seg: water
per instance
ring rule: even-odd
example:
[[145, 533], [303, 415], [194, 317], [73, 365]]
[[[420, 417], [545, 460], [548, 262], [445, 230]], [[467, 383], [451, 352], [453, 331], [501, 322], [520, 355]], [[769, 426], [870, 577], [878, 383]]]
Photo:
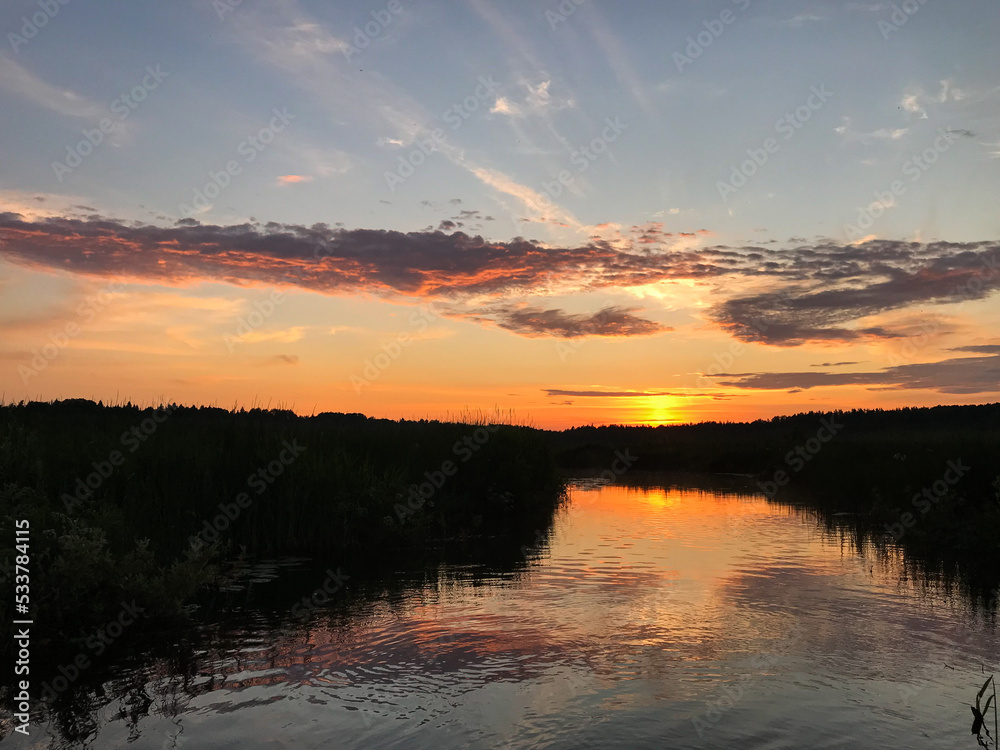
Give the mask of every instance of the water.
[[[305, 562], [257, 566], [243, 604], [193, 635], [160, 634], [158, 641], [172, 644], [162, 656], [124, 659], [109, 666], [102, 695], [91, 695], [91, 711], [76, 705], [76, 719], [34, 726], [31, 740], [8, 734], [8, 747], [197, 748], [712, 748], [975, 748], [968, 703], [996, 660], [998, 636], [989, 620], [941, 583], [908, 571], [898, 554], [859, 553], [837, 535], [826, 532], [810, 513], [698, 479], [676, 487], [663, 480], [630, 487], [578, 482], [549, 530], [539, 530], [537, 547], [509, 552], [507, 565], [452, 564], [404, 575], [405, 584], [389, 588], [365, 582], [360, 570], [319, 609], [299, 606], [292, 617], [288, 606], [332, 578]], [[282, 608], [267, 605], [269, 590], [286, 597]]]

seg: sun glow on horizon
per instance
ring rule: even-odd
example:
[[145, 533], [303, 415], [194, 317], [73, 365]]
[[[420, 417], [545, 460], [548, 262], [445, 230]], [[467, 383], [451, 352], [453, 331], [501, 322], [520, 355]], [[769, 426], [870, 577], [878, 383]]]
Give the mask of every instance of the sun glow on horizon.
[[685, 420], [679, 419], [681, 401], [678, 397], [670, 396], [654, 396], [641, 399], [642, 407], [645, 411], [645, 416], [639, 423], [651, 426], [657, 426], [669, 424], [675, 424]]

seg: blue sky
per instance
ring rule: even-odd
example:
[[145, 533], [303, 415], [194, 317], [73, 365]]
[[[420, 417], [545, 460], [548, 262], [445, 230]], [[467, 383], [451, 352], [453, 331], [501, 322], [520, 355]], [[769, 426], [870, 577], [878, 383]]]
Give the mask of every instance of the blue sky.
[[[230, 9], [207, 1], [96, 7], [73, 0], [14, 54], [10, 40], [4, 53], [4, 75], [51, 87], [54, 100], [10, 84], [3, 86], [2, 147], [6, 189], [83, 195], [109, 209], [141, 218], [145, 210], [177, 217], [179, 205], [231, 158], [244, 138], [267, 124], [272, 107], [285, 108], [297, 119], [224, 193], [207, 217], [229, 222], [250, 217], [287, 222], [343, 221], [346, 225], [417, 229], [447, 217], [420, 202], [445, 204], [454, 197], [497, 218], [482, 231], [505, 240], [515, 228], [509, 216], [534, 218], [525, 202], [475, 176], [476, 169], [500, 172], [519, 186], [541, 193], [562, 169], [574, 170], [574, 187], [556, 202], [584, 224], [635, 224], [667, 217], [679, 231], [702, 228], [737, 238], [764, 227], [771, 238], [834, 236], [899, 175], [906, 160], [931, 145], [938, 127], [974, 132], [878, 223], [879, 236], [978, 240], [997, 231], [991, 200], [997, 189], [996, 143], [998, 54], [994, 41], [1000, 10], [994, 2], [926, 3], [886, 40], [877, 24], [892, 18], [891, 5], [878, 3], [684, 2], [605, 5], [587, 0], [564, 17], [557, 3], [464, 3], [402, 2], [398, 15], [379, 3], [242, 3]], [[140, 83], [151, 64], [170, 74], [129, 116], [116, 143], [105, 144], [60, 183], [51, 166], [119, 95]], [[723, 201], [716, 184], [774, 132], [775, 121], [805, 103], [811, 86], [824, 86], [834, 95], [737, 194]], [[436, 153], [406, 182], [390, 191], [384, 175], [409, 154], [415, 137], [438, 126], [446, 132], [448, 153]], [[572, 151], [599, 136], [609, 116], [629, 128], [582, 174], [571, 164]], [[735, 19], [681, 72], [672, 58], [726, 9]], [[444, 114], [475, 94], [480, 75], [499, 84], [455, 130]], [[7, 3], [0, 27], [19, 33], [20, 18], [40, 9], [32, 2]], [[367, 21], [380, 33], [349, 59], [343, 52]], [[275, 183], [282, 174], [302, 174], [313, 181], [283, 188]], [[371, 16], [380, 12], [393, 20], [383, 27]], [[512, 113], [497, 112], [496, 101], [508, 102]], [[544, 238], [547, 227], [522, 227]]]
[[[1000, 54], [995, 43], [1000, 7], [995, 2], [789, 2], [777, 0], [610, 4], [595, 0], [531, 3], [399, 1], [326, 3], [298, 1], [229, 0], [120, 4], [15, 1], [0, 10], [0, 208], [32, 221], [53, 217], [174, 227], [181, 218], [204, 226], [285, 225], [466, 235], [501, 244], [522, 236], [554, 251], [599, 243], [621, 250], [692, 253], [711, 247], [801, 248], [833, 243], [848, 249], [863, 241], [992, 243], [1000, 230], [996, 201], [1000, 184]], [[697, 296], [675, 277], [670, 288], [580, 278], [502, 291], [517, 302], [579, 314], [601, 304], [630, 309], [639, 303], [657, 329], [739, 331], [705, 310], [720, 307], [725, 291], [760, 292], [754, 269]], [[50, 310], [72, 288], [110, 278], [110, 268], [43, 266], [16, 252], [1, 262], [8, 313], [23, 303]], [[408, 289], [367, 288], [358, 280], [350, 291], [308, 293], [301, 326], [313, 325], [316, 317], [350, 328], [359, 316], [393, 315]], [[287, 284], [287, 275], [243, 279], [212, 272], [201, 281], [216, 299], [247, 305], [247, 285]], [[205, 294], [192, 279], [143, 279], [118, 258], [132, 294], [153, 290], [177, 297]], [[444, 328], [511, 320], [481, 311], [484, 300], [445, 296], [451, 307]], [[574, 375], [574, 383], [620, 388], [596, 373]], [[528, 334], [571, 335], [550, 320]], [[10, 347], [12, 362], [30, 351], [29, 340]], [[653, 329], [625, 320], [626, 329], [645, 338]], [[973, 334], [979, 346], [994, 343], [988, 327]], [[71, 167], [82, 140], [89, 154]], [[694, 363], [669, 376], [702, 371]], [[46, 23], [33, 34], [32, 16]]]

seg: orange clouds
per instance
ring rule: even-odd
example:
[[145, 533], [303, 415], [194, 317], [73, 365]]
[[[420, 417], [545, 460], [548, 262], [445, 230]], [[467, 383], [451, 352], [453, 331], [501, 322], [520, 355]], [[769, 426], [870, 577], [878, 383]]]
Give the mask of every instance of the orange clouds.
[[[912, 243], [882, 240], [859, 246], [824, 242], [783, 249], [680, 246], [655, 250], [649, 245], [669, 235], [657, 223], [634, 228], [634, 238], [613, 244], [602, 239], [571, 247], [546, 247], [519, 237], [503, 243], [461, 233], [334, 229], [325, 224], [306, 226], [274, 223], [216, 226], [185, 219], [168, 228], [96, 217], [25, 219], [14, 213], [0, 213], [0, 256], [24, 266], [96, 276], [120, 275], [156, 283], [184, 283], [211, 280], [240, 285], [292, 286], [325, 294], [369, 293], [376, 296], [451, 299], [454, 317], [479, 316], [525, 336], [644, 335], [668, 329], [622, 308], [600, 318], [520, 303], [515, 299], [610, 289], [634, 289], [659, 282], [727, 280], [727, 289], [719, 289], [707, 317], [737, 338], [771, 345], [795, 346], [808, 342], [848, 342], [866, 338], [899, 338], [899, 330], [857, 323], [876, 314], [921, 303], [939, 304], [986, 298], [1000, 288], [1000, 243]], [[687, 241], [696, 233], [680, 233]]]

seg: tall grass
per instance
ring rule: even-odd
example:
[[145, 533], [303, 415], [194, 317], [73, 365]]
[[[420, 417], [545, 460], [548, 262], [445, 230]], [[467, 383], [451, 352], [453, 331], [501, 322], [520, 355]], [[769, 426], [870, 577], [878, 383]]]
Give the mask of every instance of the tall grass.
[[[996, 702], [996, 690], [994, 678], [992, 674], [983, 684], [975, 697], [975, 705], [971, 706], [974, 717], [974, 722], [970, 733], [976, 735], [978, 744], [982, 747], [987, 748], [991, 746], [987, 740], [992, 740], [992, 746], [996, 748], [996, 744], [1000, 737], [1000, 722], [998, 722], [998, 714]], [[994, 727], [994, 735], [990, 735], [986, 721], [991, 707], [993, 711]], [[981, 702], [983, 697], [990, 685], [994, 686], [991, 694], [988, 698], [984, 706]], [[982, 736], [985, 731], [987, 739]]]
[[[308, 553], [350, 561], [386, 561], [419, 554], [444, 539], [506, 534], [524, 519], [555, 508], [564, 489], [541, 434], [501, 414], [467, 414], [468, 422], [394, 421], [331, 412], [303, 418], [283, 409], [228, 410], [208, 407], [101, 405], [83, 399], [50, 403], [0, 405], [0, 555], [12, 560], [13, 520], [30, 518], [37, 591], [60, 591], [59, 597], [38, 601], [53, 621], [93, 610], [95, 618], [122, 597], [142, 589], [177, 608], [212, 570], [211, 565], [231, 553]], [[426, 484], [449, 459], [457, 469], [424, 499], [410, 505], [414, 485]], [[216, 534], [205, 532], [215, 522]]]

